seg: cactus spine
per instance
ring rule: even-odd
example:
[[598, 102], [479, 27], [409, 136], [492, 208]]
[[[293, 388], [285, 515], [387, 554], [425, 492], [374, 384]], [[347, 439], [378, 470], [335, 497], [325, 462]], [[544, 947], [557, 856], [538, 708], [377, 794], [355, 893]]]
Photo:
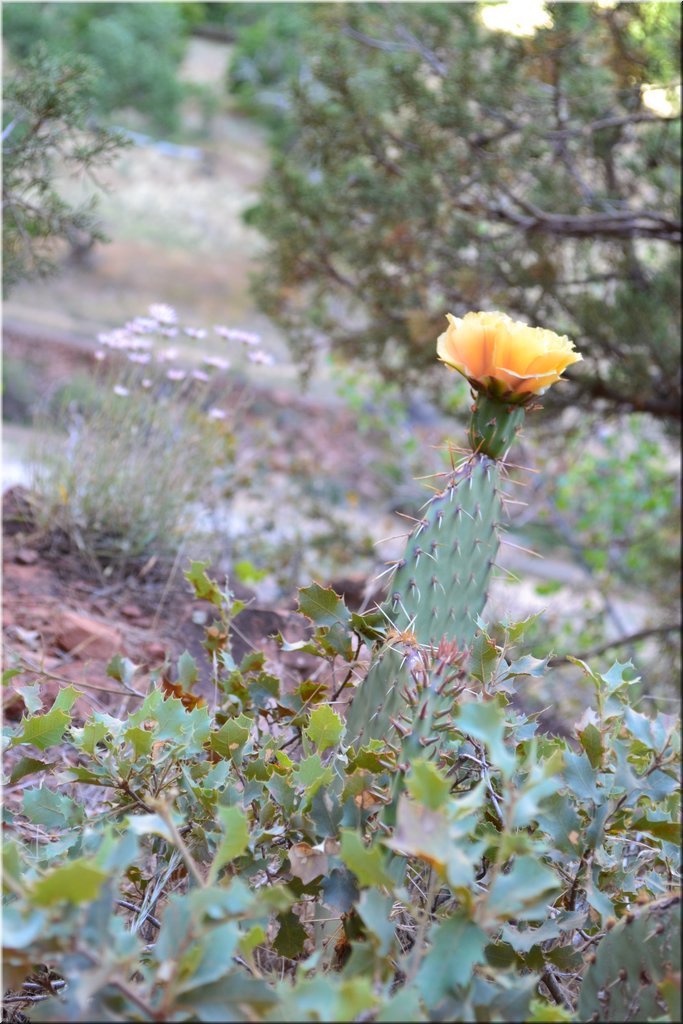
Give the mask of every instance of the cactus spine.
[[[387, 734], [396, 715], [405, 711], [405, 690], [410, 688], [411, 647], [435, 649], [443, 638], [463, 648], [473, 640], [477, 619], [485, 604], [489, 579], [499, 545], [498, 531], [502, 510], [499, 483], [501, 460], [519, 429], [525, 410], [480, 394], [474, 406], [469, 435], [473, 450], [463, 465], [448, 476], [445, 487], [428, 501], [408, 539], [403, 558], [393, 567], [383, 611], [389, 626], [384, 643], [377, 649], [367, 676], [356, 691], [347, 720], [347, 740], [356, 747]], [[442, 695], [434, 698], [432, 713], [445, 703]]]

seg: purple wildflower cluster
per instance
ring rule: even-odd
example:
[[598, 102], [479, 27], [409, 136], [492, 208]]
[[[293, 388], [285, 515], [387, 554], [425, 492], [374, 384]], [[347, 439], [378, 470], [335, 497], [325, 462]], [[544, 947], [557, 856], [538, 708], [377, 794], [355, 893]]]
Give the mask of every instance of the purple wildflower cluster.
[[[93, 353], [97, 363], [107, 359], [106, 349], [125, 353], [129, 363], [140, 365], [175, 363], [180, 354], [178, 349], [172, 346], [161, 349], [155, 348], [155, 338], [176, 338], [181, 331], [176, 310], [166, 303], [158, 302], [149, 306], [148, 315], [136, 317], [120, 328], [98, 334], [97, 339], [100, 347]], [[261, 337], [255, 333], [222, 325], [215, 325], [213, 329], [216, 335], [228, 341], [237, 342], [249, 347], [247, 357], [252, 363], [269, 366], [275, 363], [274, 356], [260, 347]], [[205, 369], [196, 368], [188, 369], [171, 365], [165, 372], [165, 379], [175, 383], [188, 382], [209, 383], [213, 375]], [[227, 371], [231, 365], [230, 359], [219, 356], [204, 355], [201, 362], [210, 371]], [[209, 332], [203, 328], [189, 326], [182, 328], [182, 334], [194, 340], [205, 340]], [[212, 406], [207, 414], [210, 419], [223, 421], [227, 416], [226, 411]], [[114, 393], [121, 397], [128, 397], [131, 389], [118, 382], [113, 388]], [[150, 390], [154, 382], [148, 376], [139, 381], [143, 389]]]

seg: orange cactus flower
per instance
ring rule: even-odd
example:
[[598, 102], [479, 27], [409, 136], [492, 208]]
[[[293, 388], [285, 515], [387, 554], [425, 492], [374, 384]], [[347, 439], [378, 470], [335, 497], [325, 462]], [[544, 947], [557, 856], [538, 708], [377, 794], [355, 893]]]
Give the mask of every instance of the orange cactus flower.
[[474, 389], [515, 404], [527, 404], [534, 396], [543, 394], [548, 387], [558, 380], [568, 366], [582, 359], [569, 338], [545, 329], [531, 327], [500, 312], [469, 312], [461, 319], [447, 313], [449, 327], [437, 340], [437, 354], [439, 359], [465, 376]]

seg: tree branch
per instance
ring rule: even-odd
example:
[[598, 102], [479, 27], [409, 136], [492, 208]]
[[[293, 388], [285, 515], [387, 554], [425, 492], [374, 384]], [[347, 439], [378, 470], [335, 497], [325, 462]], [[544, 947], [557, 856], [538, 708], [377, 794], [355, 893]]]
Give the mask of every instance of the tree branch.
[[[602, 654], [611, 649], [629, 645], [644, 639], [676, 632], [681, 630], [681, 623], [674, 623], [663, 626], [644, 629], [634, 633], [596, 646], [575, 656], [578, 660], [587, 661]], [[555, 667], [564, 664], [571, 663], [569, 656], [564, 655], [549, 659], [548, 667]]]

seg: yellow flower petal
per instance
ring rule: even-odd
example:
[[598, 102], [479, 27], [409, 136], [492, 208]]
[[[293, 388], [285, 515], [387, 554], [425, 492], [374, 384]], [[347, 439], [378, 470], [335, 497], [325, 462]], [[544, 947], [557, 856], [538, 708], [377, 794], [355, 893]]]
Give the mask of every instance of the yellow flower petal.
[[511, 401], [542, 392], [559, 378], [565, 368], [583, 358], [575, 350], [570, 339], [546, 329], [534, 328], [512, 319], [504, 313], [493, 311], [466, 314], [461, 320], [447, 313], [449, 326], [437, 341], [437, 355], [441, 360], [467, 377], [474, 386]]

